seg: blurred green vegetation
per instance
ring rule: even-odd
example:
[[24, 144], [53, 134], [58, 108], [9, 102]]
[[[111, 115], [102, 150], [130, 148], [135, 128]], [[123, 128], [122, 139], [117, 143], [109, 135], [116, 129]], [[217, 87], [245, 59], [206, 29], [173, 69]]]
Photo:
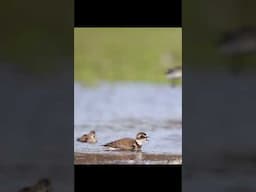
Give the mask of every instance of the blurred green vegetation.
[[244, 26], [256, 26], [256, 20], [254, 18], [256, 13], [254, 10], [256, 5], [256, 1], [228, 0], [215, 0], [213, 1], [197, 0], [195, 1], [185, 1], [182, 10], [182, 23], [184, 31], [183, 36], [183, 52], [185, 56], [183, 60], [183, 64], [184, 66], [200, 70], [205, 69], [209, 70], [226, 68], [230, 70], [234, 62], [241, 62], [241, 65], [256, 66], [255, 63], [256, 56], [250, 55], [246, 55], [243, 62], [238, 61], [242, 58], [232, 58], [227, 55], [221, 54], [219, 49], [218, 44], [224, 33], [232, 31]]
[[[72, 69], [73, 48], [74, 44], [73, 39], [73, 22], [74, 20], [73, 3], [68, 0], [56, 1], [35, 1], [31, 0], [25, 1], [11, 0], [13, 1], [4, 1], [2, 4], [2, 9], [0, 13], [0, 20], [5, 26], [1, 29], [0, 59], [1, 63], [10, 64], [14, 66], [17, 69], [32, 75], [47, 74], [54, 74], [63, 70], [68, 70]], [[56, 9], [59, 12], [56, 14]], [[61, 3], [61, 9], [59, 8]]]
[[77, 80], [87, 84], [95, 83], [101, 81], [139, 81], [159, 83], [168, 83], [165, 74], [166, 69], [173, 66], [178, 66], [182, 65], [182, 28], [75, 28], [74, 33], [74, 53], [75, 59], [74, 64], [75, 80]]

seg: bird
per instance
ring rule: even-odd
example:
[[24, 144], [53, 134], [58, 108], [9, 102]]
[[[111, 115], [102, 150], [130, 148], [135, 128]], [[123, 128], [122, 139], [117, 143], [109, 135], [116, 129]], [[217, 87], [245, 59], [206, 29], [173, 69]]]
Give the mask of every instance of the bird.
[[148, 141], [148, 137], [149, 138], [147, 134], [143, 132], [138, 132], [135, 139], [131, 138], [123, 138], [104, 144], [103, 146], [108, 148], [108, 150], [121, 150], [136, 151], [140, 151], [144, 142]]
[[97, 133], [93, 130], [91, 131], [87, 134], [82, 135], [81, 137], [77, 138], [77, 141], [87, 143], [92, 143], [90, 144], [97, 143], [96, 134]]
[[47, 178], [43, 178], [39, 180], [36, 184], [29, 186], [24, 187], [17, 192], [50, 192], [51, 190], [51, 181]]
[[224, 32], [220, 39], [218, 43], [220, 52], [227, 55], [233, 55], [246, 54], [256, 52], [256, 28], [248, 26], [239, 28], [226, 32]]
[[170, 68], [168, 69], [165, 74], [166, 74], [167, 79], [171, 80], [174, 79], [178, 79], [182, 77], [182, 67], [180, 66], [176, 66], [178, 67]]
[[217, 46], [220, 54], [224, 56], [228, 57], [232, 60], [229, 64], [230, 68], [231, 71], [234, 76], [238, 76], [245, 69], [246, 65], [248, 65], [246, 61], [244, 59], [249, 55], [255, 54], [256, 52], [256, 28], [252, 26], [244, 26], [228, 31], [224, 32], [220, 37], [218, 43], [217, 41]]

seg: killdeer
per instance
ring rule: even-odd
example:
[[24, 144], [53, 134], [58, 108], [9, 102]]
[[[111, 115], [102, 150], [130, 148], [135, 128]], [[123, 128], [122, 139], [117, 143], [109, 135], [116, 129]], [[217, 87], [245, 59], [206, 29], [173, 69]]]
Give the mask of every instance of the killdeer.
[[182, 77], [182, 67], [180, 66], [172, 68], [171, 68], [166, 71], [166, 75], [167, 79], [171, 80], [174, 79], [178, 79]]
[[77, 138], [77, 141], [88, 143], [96, 143], [97, 141], [96, 137], [96, 133], [93, 129], [93, 131], [91, 131], [87, 134], [85, 134], [79, 138]]
[[136, 135], [136, 139], [128, 138], [124, 138], [117, 140], [113, 141], [103, 145], [103, 146], [108, 148], [110, 150], [124, 150], [137, 151], [141, 150], [142, 146], [142, 144], [146, 141], [148, 141], [148, 137], [146, 133], [142, 132], [140, 132]]
[[25, 187], [18, 191], [21, 192], [50, 192], [51, 190], [51, 183], [49, 179], [45, 178], [42, 179], [41, 179], [34, 185]]

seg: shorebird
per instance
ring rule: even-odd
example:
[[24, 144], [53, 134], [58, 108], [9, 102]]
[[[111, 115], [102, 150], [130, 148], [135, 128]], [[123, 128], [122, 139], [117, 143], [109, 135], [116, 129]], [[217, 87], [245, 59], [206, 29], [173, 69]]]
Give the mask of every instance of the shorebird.
[[45, 178], [41, 179], [35, 184], [34, 185], [25, 187], [19, 190], [18, 192], [50, 192], [51, 190], [51, 183], [49, 179]]
[[91, 131], [87, 134], [85, 134], [79, 138], [77, 138], [77, 141], [87, 143], [92, 143], [90, 144], [98, 142], [97, 141], [96, 136], [96, 132], [93, 130]]
[[241, 28], [224, 33], [219, 42], [219, 48], [222, 53], [228, 55], [233, 55], [246, 54], [256, 52], [256, 28], [250, 27], [245, 27]]
[[139, 132], [136, 136], [136, 138], [135, 139], [131, 138], [121, 138], [121, 139], [110, 142], [102, 146], [109, 148], [107, 149], [111, 150], [124, 150], [137, 151], [141, 150], [142, 146], [143, 143], [147, 141], [148, 141], [148, 137], [146, 133], [142, 132]]
[[178, 79], [182, 77], [182, 67], [180, 66], [176, 66], [178, 67], [170, 68], [166, 71], [166, 75], [167, 79], [171, 80], [174, 79]]
[[245, 66], [244, 57], [245, 56], [256, 53], [256, 28], [254, 27], [246, 26], [248, 27], [243, 27], [227, 32], [224, 33], [221, 37], [218, 43], [218, 48], [221, 54], [222, 54], [231, 58], [230, 66], [231, 70], [235, 76], [236, 75], [239, 74]]

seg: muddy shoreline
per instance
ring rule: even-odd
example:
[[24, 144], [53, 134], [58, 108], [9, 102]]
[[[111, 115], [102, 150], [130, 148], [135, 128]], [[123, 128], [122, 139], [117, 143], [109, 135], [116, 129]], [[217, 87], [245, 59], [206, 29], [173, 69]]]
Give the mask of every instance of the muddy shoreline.
[[74, 164], [80, 164], [78, 165], [85, 164], [177, 164], [182, 164], [182, 156], [180, 155], [160, 154], [151, 154], [139, 152], [115, 152], [111, 153], [102, 154], [96, 153], [75, 153], [74, 158]]

